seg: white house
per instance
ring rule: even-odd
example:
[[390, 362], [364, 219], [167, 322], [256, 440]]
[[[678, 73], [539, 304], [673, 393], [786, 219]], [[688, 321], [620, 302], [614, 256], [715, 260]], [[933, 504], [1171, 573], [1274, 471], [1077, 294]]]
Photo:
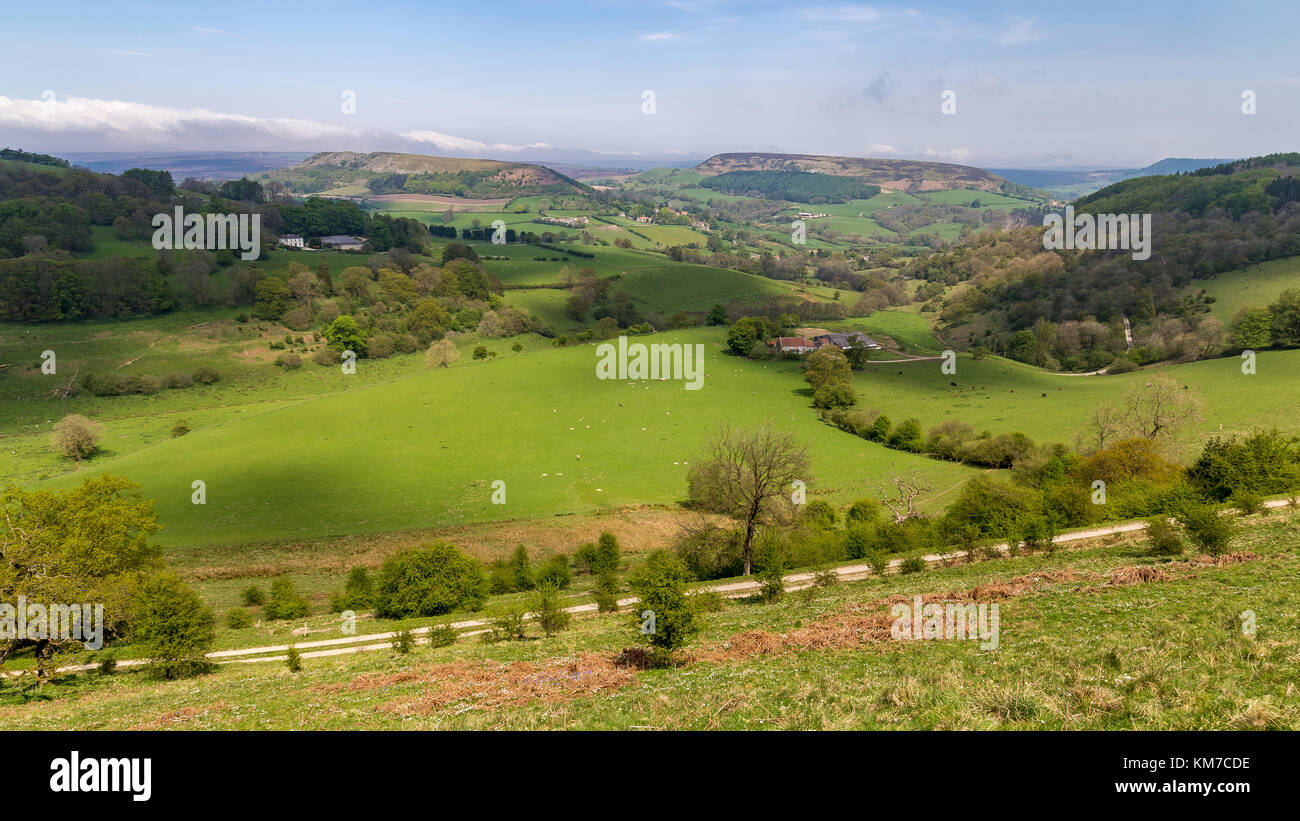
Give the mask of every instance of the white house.
[[302, 236], [294, 234], [288, 234], [281, 236], [278, 242], [282, 246], [300, 249], [304, 247], [304, 240]]

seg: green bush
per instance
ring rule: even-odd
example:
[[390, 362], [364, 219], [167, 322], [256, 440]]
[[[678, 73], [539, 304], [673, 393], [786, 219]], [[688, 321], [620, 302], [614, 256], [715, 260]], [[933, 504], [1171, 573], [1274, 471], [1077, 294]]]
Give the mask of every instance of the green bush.
[[490, 617], [491, 631], [483, 635], [487, 641], [520, 640], [526, 639], [526, 628], [525, 611], [522, 606], [512, 603], [504, 606]]
[[547, 636], [555, 636], [567, 627], [571, 619], [571, 614], [565, 610], [559, 592], [559, 588], [548, 582], [543, 582], [538, 587], [532, 602], [532, 610], [540, 627]]
[[1264, 510], [1264, 499], [1262, 495], [1246, 490], [1239, 490], [1234, 492], [1230, 499], [1231, 504], [1238, 509], [1240, 515], [1244, 516], [1258, 514]]
[[538, 587], [549, 585], [559, 589], [567, 589], [571, 582], [571, 576], [568, 559], [564, 554], [555, 554], [540, 563], [535, 574], [535, 580]]
[[824, 500], [814, 500], [803, 506], [802, 515], [803, 520], [811, 526], [826, 529], [835, 527], [837, 523], [837, 513], [834, 507]]
[[393, 638], [392, 645], [393, 649], [399, 654], [403, 655], [408, 654], [414, 649], [415, 643], [415, 639], [411, 630], [404, 628], [396, 632]]
[[907, 574], [922, 572], [926, 569], [927, 565], [924, 559], [918, 556], [912, 556], [903, 560], [900, 566], [900, 573]]
[[1180, 518], [1192, 543], [1213, 557], [1226, 553], [1236, 533], [1237, 526], [1231, 517], [1221, 516], [1219, 508], [1214, 505], [1202, 505], [1183, 512]]
[[497, 559], [488, 568], [489, 590], [492, 595], [500, 595], [516, 591], [515, 576], [513, 570], [509, 562], [503, 559]]
[[286, 656], [286, 667], [292, 673], [296, 673], [300, 671], [302, 667], [301, 656], [295, 645], [289, 645]]
[[255, 585], [251, 585], [243, 590], [241, 594], [242, 601], [245, 606], [256, 606], [264, 604], [266, 600], [265, 590]]
[[226, 624], [229, 629], [243, 629], [252, 625], [253, 621], [252, 615], [248, 610], [241, 608], [234, 608], [227, 612], [226, 617]]
[[535, 584], [531, 563], [527, 549], [522, 544], [517, 546], [510, 562], [514, 579], [514, 590], [531, 590]]
[[197, 594], [176, 576], [169, 573], [159, 573], [144, 581], [136, 592], [131, 623], [132, 641], [150, 661], [153, 669], [164, 678], [173, 679], [205, 672], [213, 666], [204, 657], [215, 641], [215, 619], [210, 609], [205, 606]]
[[171, 429], [170, 434], [172, 438], [177, 438], [185, 435], [191, 432], [191, 428], [187, 420], [182, 419], [176, 422]]
[[432, 616], [459, 610], [476, 610], [482, 607], [488, 595], [488, 581], [480, 564], [445, 542], [440, 541], [403, 551], [387, 559], [381, 568], [375, 596], [375, 612], [379, 618], [402, 618], [414, 616]]
[[603, 569], [617, 573], [621, 560], [621, 551], [616, 537], [612, 533], [602, 532], [598, 539], [590, 567], [593, 574], [599, 575]]
[[635, 623], [641, 639], [652, 646], [664, 661], [669, 659], [673, 651], [686, 645], [699, 630], [695, 608], [687, 594], [687, 586], [692, 579], [690, 570], [679, 557], [663, 549], [651, 554], [644, 563], [634, 569], [629, 577], [629, 585], [640, 600], [637, 609]]
[[374, 602], [374, 586], [365, 567], [361, 566], [356, 566], [350, 569], [343, 592], [334, 594], [331, 598], [331, 611], [337, 613], [348, 610], [359, 611], [366, 610], [372, 607]]
[[263, 608], [263, 614], [267, 619], [277, 620], [296, 619], [307, 615], [309, 608], [309, 604], [306, 598], [297, 593], [291, 579], [287, 576], [279, 576], [272, 580], [270, 598]]
[[1148, 550], [1152, 556], [1173, 556], [1183, 554], [1185, 547], [1183, 538], [1164, 516], [1158, 516], [1150, 520], [1146, 531]]
[[616, 572], [608, 570], [603, 570], [597, 575], [594, 594], [595, 602], [599, 612], [615, 612], [618, 608], [618, 581]]
[[869, 498], [862, 498], [852, 503], [846, 515], [846, 524], [874, 525], [880, 519], [881, 507], [879, 503]]
[[445, 624], [431, 627], [428, 633], [430, 645], [435, 648], [446, 647], [455, 644], [458, 639], [458, 634], [454, 627]]
[[213, 368], [209, 366], [201, 366], [193, 372], [193, 378], [195, 382], [206, 385], [211, 385], [220, 380], [220, 374]]

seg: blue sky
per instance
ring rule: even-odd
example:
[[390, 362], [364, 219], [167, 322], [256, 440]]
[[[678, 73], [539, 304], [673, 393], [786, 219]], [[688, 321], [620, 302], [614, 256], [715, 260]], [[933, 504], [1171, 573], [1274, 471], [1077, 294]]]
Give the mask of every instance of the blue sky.
[[[697, 159], [725, 151], [751, 150], [948, 160], [986, 166], [1144, 165], [1166, 156], [1232, 157], [1300, 148], [1300, 66], [1293, 46], [1300, 10], [1295, 3], [1226, 4], [1162, 2], [865, 4], [764, 2], [412, 3], [70, 3], [5, 3], [0, 18], [0, 142], [37, 150], [413, 150], [425, 153], [544, 160]], [[939, 113], [944, 90], [956, 92], [956, 115]], [[1247, 88], [1256, 94], [1256, 114], [1243, 115], [1241, 95]], [[356, 114], [341, 112], [343, 91], [355, 91]], [[645, 90], [654, 91], [655, 112], [642, 113]]]

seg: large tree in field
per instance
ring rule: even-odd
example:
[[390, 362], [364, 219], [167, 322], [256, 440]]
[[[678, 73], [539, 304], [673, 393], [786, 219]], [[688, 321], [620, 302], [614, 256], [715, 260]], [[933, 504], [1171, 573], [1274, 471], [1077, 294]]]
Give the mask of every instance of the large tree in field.
[[839, 383], [852, 384], [852, 373], [849, 362], [842, 350], [833, 346], [826, 346], [809, 354], [805, 363], [804, 379], [817, 391], [825, 385]]
[[1166, 374], [1160, 373], [1142, 386], [1134, 389], [1126, 399], [1126, 409], [1129, 423], [1138, 434], [1148, 439], [1156, 440], [1173, 437], [1188, 424], [1198, 419], [1200, 415], [1197, 401], [1187, 386], [1181, 384]]
[[[16, 604], [20, 595], [30, 604], [103, 604], [105, 635], [120, 633], [127, 623], [136, 591], [145, 576], [162, 567], [161, 550], [149, 538], [159, 530], [153, 503], [132, 492], [136, 485], [120, 477], [107, 475], [85, 479], [80, 487], [66, 491], [26, 491], [11, 487], [0, 496], [0, 603]], [[67, 642], [51, 637], [7, 636], [0, 638], [0, 665], [16, 650], [33, 647], [41, 672], [45, 674], [54, 651]]]
[[771, 517], [790, 493], [795, 480], [809, 481], [811, 477], [806, 449], [789, 434], [778, 431], [769, 425], [747, 431], [724, 427], [712, 436], [706, 444], [704, 457], [693, 466], [688, 477], [688, 494], [693, 503], [706, 510], [732, 517], [746, 524], [742, 554], [745, 575], [750, 575], [753, 558], [753, 542], [756, 528]]

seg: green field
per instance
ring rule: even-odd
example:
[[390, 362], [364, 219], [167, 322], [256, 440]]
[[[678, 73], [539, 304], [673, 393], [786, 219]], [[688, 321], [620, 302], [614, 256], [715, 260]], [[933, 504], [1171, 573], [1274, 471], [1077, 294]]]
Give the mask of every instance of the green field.
[[[722, 422], [752, 426], [765, 419], [796, 431], [810, 445], [819, 488], [840, 501], [856, 498], [892, 464], [920, 466], [937, 487], [948, 487], [974, 471], [963, 466], [929, 461], [854, 439], [817, 421], [795, 365], [743, 361], [719, 354], [721, 331], [700, 330], [663, 335], [665, 339], [706, 345], [705, 389], [687, 392], [680, 382], [631, 383], [597, 381], [593, 345], [542, 351], [485, 362], [462, 361], [450, 370], [417, 372], [391, 382], [353, 382], [335, 369], [308, 365], [303, 371], [337, 392], [311, 401], [258, 407], [178, 439], [163, 439], [122, 457], [97, 459], [87, 469], [124, 475], [141, 483], [146, 496], [157, 499], [165, 546], [179, 547], [366, 533], [491, 519], [610, 509], [622, 505], [676, 501], [684, 495], [686, 468], [709, 432]], [[509, 505], [503, 508], [490, 505], [490, 483], [498, 478], [507, 482]], [[207, 505], [190, 504], [192, 481], [207, 482]], [[49, 484], [65, 487], [81, 478], [67, 473]], [[162, 418], [145, 421], [160, 433], [170, 426]]]
[[1300, 256], [1273, 260], [1244, 268], [1219, 274], [1210, 278], [1193, 282], [1187, 289], [1191, 294], [1203, 289], [1216, 300], [1211, 307], [1211, 314], [1227, 325], [1242, 308], [1265, 308], [1276, 300], [1284, 290], [1300, 288]]

